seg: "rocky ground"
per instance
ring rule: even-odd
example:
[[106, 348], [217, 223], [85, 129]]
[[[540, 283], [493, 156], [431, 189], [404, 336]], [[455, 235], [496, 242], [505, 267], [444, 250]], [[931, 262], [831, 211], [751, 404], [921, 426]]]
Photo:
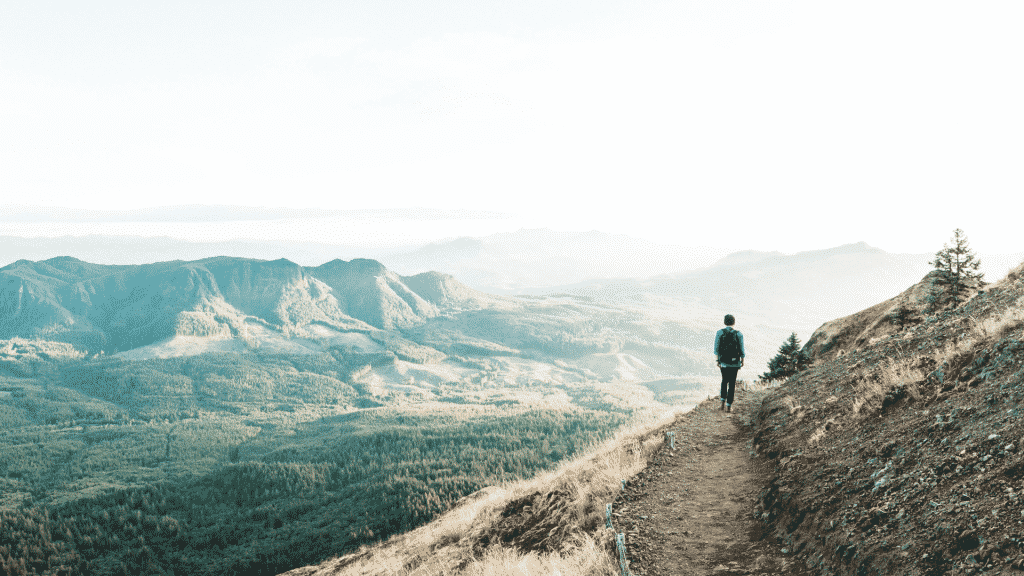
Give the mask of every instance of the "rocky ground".
[[756, 511], [769, 529], [804, 567], [822, 575], [900, 574], [927, 575], [1019, 574], [1024, 565], [1024, 519], [1021, 403], [1024, 388], [1024, 266], [959, 307], [928, 317], [923, 315], [907, 327], [821, 355], [812, 367], [792, 378], [757, 407], [753, 415], [754, 451], [774, 464]]
[[774, 537], [764, 534], [764, 523], [754, 517], [754, 510], [762, 489], [769, 477], [765, 459], [752, 458], [749, 419], [765, 393], [741, 393], [731, 413], [721, 411], [718, 401], [708, 400], [680, 417], [670, 430], [675, 432], [675, 450], [666, 444], [642, 473], [629, 481], [624, 491], [613, 504], [613, 526], [625, 535], [630, 570], [633, 574], [654, 576], [720, 574], [765, 575], [786, 574], [812, 574], [777, 545]]

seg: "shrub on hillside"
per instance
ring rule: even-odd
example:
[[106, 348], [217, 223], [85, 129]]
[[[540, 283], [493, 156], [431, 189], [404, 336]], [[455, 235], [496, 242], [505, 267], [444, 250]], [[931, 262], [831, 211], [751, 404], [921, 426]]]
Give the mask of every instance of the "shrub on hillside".
[[765, 382], [771, 382], [785, 379], [806, 368], [810, 363], [810, 358], [802, 349], [799, 340], [794, 331], [780, 347], [778, 354], [769, 361], [768, 371], [761, 375], [761, 380]]

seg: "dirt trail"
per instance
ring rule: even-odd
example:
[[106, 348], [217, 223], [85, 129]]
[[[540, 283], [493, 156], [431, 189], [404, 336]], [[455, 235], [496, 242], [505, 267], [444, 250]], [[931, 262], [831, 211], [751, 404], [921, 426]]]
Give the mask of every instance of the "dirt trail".
[[754, 518], [754, 508], [763, 485], [764, 473], [751, 455], [746, 428], [741, 424], [749, 418], [755, 394], [747, 393], [734, 404], [732, 413], [720, 412], [718, 400], [707, 400], [679, 418], [671, 430], [675, 431], [675, 451], [667, 444], [642, 473], [630, 481], [625, 491], [613, 505], [613, 524], [617, 532], [624, 532], [631, 573], [643, 576], [695, 576], [709, 574], [782, 575], [792, 576], [809, 573], [790, 560], [771, 536], [762, 534], [762, 524]]

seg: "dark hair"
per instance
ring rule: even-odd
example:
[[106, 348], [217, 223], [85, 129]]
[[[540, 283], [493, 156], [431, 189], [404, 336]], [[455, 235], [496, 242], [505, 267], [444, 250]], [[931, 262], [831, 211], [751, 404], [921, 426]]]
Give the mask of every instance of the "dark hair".
[[726, 326], [731, 326], [735, 324], [735, 318], [732, 314], [727, 314], [724, 318], [724, 322]]

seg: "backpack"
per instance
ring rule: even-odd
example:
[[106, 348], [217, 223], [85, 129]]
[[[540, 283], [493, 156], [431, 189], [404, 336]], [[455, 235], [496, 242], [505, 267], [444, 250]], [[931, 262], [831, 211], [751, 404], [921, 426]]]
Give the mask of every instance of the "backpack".
[[722, 334], [719, 344], [719, 356], [720, 362], [732, 364], [739, 362], [740, 356], [740, 348], [739, 333], [734, 330], [725, 329]]

